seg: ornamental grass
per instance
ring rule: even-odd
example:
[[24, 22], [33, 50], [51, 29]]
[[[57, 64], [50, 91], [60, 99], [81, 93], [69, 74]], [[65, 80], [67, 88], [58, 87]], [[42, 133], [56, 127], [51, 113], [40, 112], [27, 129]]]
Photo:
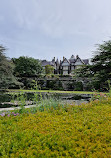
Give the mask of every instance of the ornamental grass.
[[92, 158], [110, 158], [111, 154], [111, 98], [106, 97], [102, 100], [96, 100], [91, 102], [87, 104], [82, 104], [78, 106], [73, 105], [69, 105], [63, 106], [59, 105], [55, 108], [51, 107], [48, 109], [44, 109], [42, 112], [38, 110], [36, 113], [23, 113], [19, 115], [11, 115], [9, 116], [5, 115], [0, 117], [0, 157], [3, 158], [51, 158], [49, 157], [60, 158], [64, 157], [71, 158], [87, 158], [85, 157]]

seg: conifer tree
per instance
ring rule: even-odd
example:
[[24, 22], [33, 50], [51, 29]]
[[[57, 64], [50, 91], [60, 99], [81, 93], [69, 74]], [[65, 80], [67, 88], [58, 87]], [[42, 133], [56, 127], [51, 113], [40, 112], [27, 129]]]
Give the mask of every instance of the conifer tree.
[[0, 89], [10, 88], [8, 87], [12, 86], [12, 88], [14, 84], [18, 84], [18, 83], [14, 76], [13, 75], [13, 69], [14, 65], [12, 61], [7, 58], [4, 53], [6, 49], [6, 48], [1, 45], [0, 46]]
[[93, 86], [92, 87], [99, 90], [107, 90], [108, 88], [108, 80], [110, 80], [111, 82], [111, 40], [107, 41], [103, 41], [105, 42], [102, 44], [98, 44], [97, 47], [96, 52], [95, 50], [94, 55], [92, 59], [91, 60], [92, 64], [86, 66], [81, 69], [77, 70], [77, 72], [79, 75], [79, 77], [84, 77], [88, 78], [93, 81], [92, 82]]

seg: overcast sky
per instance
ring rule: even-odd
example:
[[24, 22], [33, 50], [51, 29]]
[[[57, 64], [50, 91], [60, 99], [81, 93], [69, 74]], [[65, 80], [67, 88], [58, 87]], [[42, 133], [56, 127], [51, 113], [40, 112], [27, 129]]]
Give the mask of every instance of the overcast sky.
[[26, 56], [33, 57], [37, 59], [44, 59], [51, 60], [54, 56], [57, 58], [62, 59], [62, 55], [69, 59], [73, 53], [76, 57], [77, 53], [82, 59], [91, 58], [93, 53], [96, 49], [95, 44], [102, 43], [102, 42], [110, 39], [111, 35], [111, 0], [0, 0], [0, 44], [8, 48], [5, 54], [9, 57], [13, 57]]

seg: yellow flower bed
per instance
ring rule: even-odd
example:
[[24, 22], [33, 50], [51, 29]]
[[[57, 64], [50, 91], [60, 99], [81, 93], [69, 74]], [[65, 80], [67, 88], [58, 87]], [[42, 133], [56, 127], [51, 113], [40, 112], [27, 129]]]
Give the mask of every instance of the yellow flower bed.
[[69, 105], [63, 109], [59, 106], [55, 111], [53, 108], [48, 111], [40, 112], [35, 113], [37, 114], [23, 114], [16, 116], [3, 116], [5, 117], [0, 116], [0, 157], [3, 158], [48, 158], [52, 157], [59, 158], [65, 157], [70, 158], [74, 158], [78, 157], [83, 158], [110, 158], [111, 154], [111, 99], [107, 99], [102, 101], [95, 101], [90, 103], [86, 105], [84, 104], [80, 106]]

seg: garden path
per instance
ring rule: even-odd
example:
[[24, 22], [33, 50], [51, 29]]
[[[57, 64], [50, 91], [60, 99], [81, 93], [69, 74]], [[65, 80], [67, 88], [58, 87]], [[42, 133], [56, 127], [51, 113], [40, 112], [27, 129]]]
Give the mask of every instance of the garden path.
[[[0, 111], [9, 111], [19, 109], [22, 107], [11, 107], [9, 108], [0, 108]], [[24, 108], [36, 107], [36, 105], [28, 105], [23, 107], [26, 107]]]

